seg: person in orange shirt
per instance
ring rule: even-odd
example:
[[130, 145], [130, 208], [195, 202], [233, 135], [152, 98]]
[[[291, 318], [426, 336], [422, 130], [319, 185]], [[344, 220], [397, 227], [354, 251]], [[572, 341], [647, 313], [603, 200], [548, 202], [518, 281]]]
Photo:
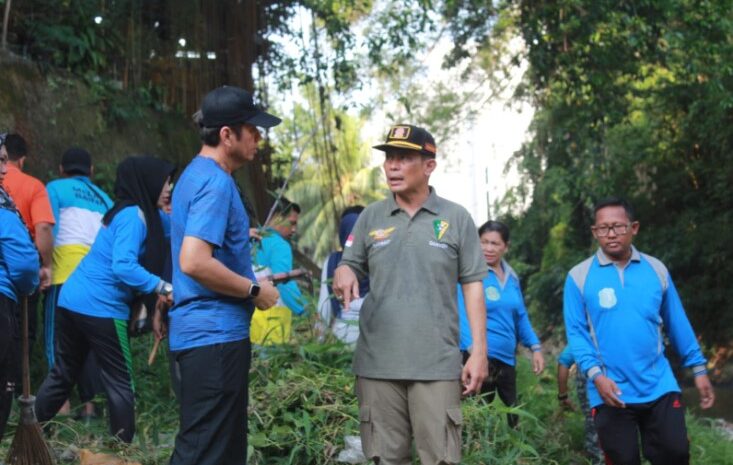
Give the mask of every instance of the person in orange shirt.
[[[42, 291], [49, 287], [51, 282], [51, 272], [52, 256], [54, 240], [53, 235], [54, 217], [46, 189], [42, 181], [22, 172], [28, 153], [27, 144], [23, 137], [18, 134], [8, 133], [0, 150], [8, 156], [7, 171], [3, 181], [3, 187], [16, 204], [26, 226], [30, 232], [41, 257], [40, 282], [40, 290]], [[32, 310], [29, 315], [29, 334], [31, 340], [35, 340], [36, 312]], [[29, 309], [36, 310], [40, 293], [38, 291], [28, 298]]]

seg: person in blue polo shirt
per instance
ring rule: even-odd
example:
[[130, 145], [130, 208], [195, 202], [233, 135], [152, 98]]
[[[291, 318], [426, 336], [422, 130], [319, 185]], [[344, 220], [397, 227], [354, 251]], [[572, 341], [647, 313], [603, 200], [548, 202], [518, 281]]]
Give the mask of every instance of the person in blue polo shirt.
[[700, 396], [701, 409], [710, 408], [714, 402], [714, 392], [706, 371], [706, 363], [669, 273], [661, 261], [637, 250], [631, 243], [639, 230], [631, 205], [624, 199], [613, 197], [601, 201], [594, 207], [594, 223], [591, 230], [600, 250], [570, 270], [564, 286], [564, 316], [568, 340], [576, 362], [589, 379], [588, 394], [601, 446], [607, 458], [615, 465], [640, 465], [639, 434], [643, 455], [654, 465], [688, 464], [690, 456], [680, 389], [664, 352], [664, 334], [679, 355], [684, 367], [691, 367]]
[[[0, 150], [0, 442], [3, 437], [6, 424], [11, 410], [20, 358], [19, 350], [20, 344], [19, 323], [16, 318], [17, 306], [21, 297], [31, 294], [38, 287], [40, 263], [38, 254], [30, 235], [14, 203], [2, 186], [3, 179], [7, 170], [8, 154], [4, 151]], [[4, 134], [0, 134], [0, 148], [4, 141]]]
[[[487, 401], [491, 402], [497, 393], [506, 406], [513, 406], [517, 404], [515, 358], [518, 339], [532, 351], [532, 362], [534, 374], [539, 374], [544, 368], [544, 361], [539, 340], [532, 328], [525, 306], [518, 276], [503, 258], [509, 247], [510, 230], [506, 225], [497, 221], [488, 221], [478, 229], [481, 247], [489, 272], [487, 277], [483, 279], [484, 300], [487, 311], [487, 337], [489, 369], [489, 376], [483, 383], [481, 393], [488, 394]], [[462, 292], [459, 285], [458, 294], [458, 303], [460, 327], [460, 346], [465, 362], [472, 347], [472, 340]], [[516, 427], [519, 418], [515, 415], [511, 414], [507, 416], [509, 426]]]
[[247, 440], [248, 375], [251, 357], [250, 322], [254, 308], [266, 309], [274, 305], [280, 294], [270, 282], [257, 282], [252, 269], [248, 218], [232, 173], [255, 158], [261, 135], [257, 127], [270, 128], [282, 120], [255, 107], [251, 93], [237, 87], [223, 86], [208, 93], [195, 117], [203, 144], [200, 152], [185, 169], [178, 182], [173, 197], [171, 224], [171, 245], [173, 261], [173, 284], [176, 290], [175, 304], [169, 313], [169, 346], [180, 369], [180, 427], [170, 465], [240, 465], [246, 463]]
[[[283, 196], [274, 207], [274, 215], [261, 233], [262, 237], [260, 241], [255, 243], [254, 247], [253, 265], [257, 276], [289, 272], [293, 270], [293, 253], [290, 241], [297, 231], [297, 224], [301, 207]], [[295, 280], [291, 280], [276, 285], [281, 297], [277, 304], [269, 309], [256, 312], [251, 321], [250, 335], [252, 343], [260, 345], [268, 345], [288, 342], [290, 338], [292, 322], [292, 314], [303, 315], [305, 301]]]
[[160, 278], [164, 265], [164, 235], [158, 208], [169, 200], [174, 166], [166, 161], [147, 156], [125, 158], [118, 166], [115, 187], [116, 202], [101, 220], [103, 224], [90, 250], [63, 285], [59, 297], [57, 311], [58, 329], [55, 364], [41, 386], [37, 395], [36, 409], [38, 421], [50, 421], [68, 397], [80, 374], [87, 356], [92, 352], [100, 369], [100, 375], [108, 400], [111, 434], [128, 443], [132, 441], [135, 432], [134, 415], [134, 386], [132, 376], [132, 364], [128, 336], [128, 323], [131, 307], [136, 305], [146, 295], [156, 293], [171, 299], [172, 286]]

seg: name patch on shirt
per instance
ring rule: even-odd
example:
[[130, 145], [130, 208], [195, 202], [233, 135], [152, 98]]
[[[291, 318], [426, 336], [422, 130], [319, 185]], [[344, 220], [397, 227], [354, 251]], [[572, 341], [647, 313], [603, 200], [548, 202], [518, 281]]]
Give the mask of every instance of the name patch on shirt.
[[599, 304], [602, 308], [609, 309], [615, 306], [617, 302], [617, 299], [613, 288], [605, 288], [600, 290], [598, 294], [599, 300]]
[[431, 246], [443, 249], [447, 249], [449, 245], [431, 240], [427, 243]]

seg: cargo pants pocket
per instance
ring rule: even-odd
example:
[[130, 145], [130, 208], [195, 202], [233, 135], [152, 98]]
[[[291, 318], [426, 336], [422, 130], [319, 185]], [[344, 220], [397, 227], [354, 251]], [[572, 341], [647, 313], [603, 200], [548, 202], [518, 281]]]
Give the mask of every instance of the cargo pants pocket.
[[460, 464], [461, 457], [462, 435], [462, 427], [463, 419], [460, 407], [455, 408], [450, 408], [446, 410], [447, 414], [447, 418], [445, 432], [446, 437], [445, 444], [445, 458], [444, 463], [447, 464], [456, 465]]
[[374, 432], [374, 425], [371, 416], [371, 410], [369, 406], [362, 406], [359, 411], [360, 427], [360, 433], [362, 444], [362, 449], [365, 457], [372, 460], [378, 456], [376, 446], [376, 438]]

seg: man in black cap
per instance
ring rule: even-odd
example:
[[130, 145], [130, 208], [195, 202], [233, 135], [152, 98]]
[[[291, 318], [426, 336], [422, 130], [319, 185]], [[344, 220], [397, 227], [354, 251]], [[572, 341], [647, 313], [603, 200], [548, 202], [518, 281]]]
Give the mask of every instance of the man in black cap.
[[[60, 292], [64, 283], [89, 251], [102, 224], [102, 217], [113, 203], [106, 193], [89, 180], [93, 173], [93, 167], [90, 153], [83, 148], [71, 147], [63, 153], [59, 167], [61, 178], [50, 182], [46, 187], [56, 223], [53, 229], [54, 242], [53, 255], [53, 271], [51, 283], [44, 300], [44, 337], [46, 354], [49, 370], [54, 367], [56, 346], [56, 309]], [[80, 399], [86, 406], [81, 416], [87, 418], [94, 416], [94, 406], [91, 401], [102, 388], [99, 371], [94, 359], [94, 355], [90, 354], [83, 368], [81, 377], [77, 383]], [[68, 414], [70, 405], [66, 402], [59, 413]]]
[[205, 97], [200, 112], [195, 116], [203, 144], [200, 152], [184, 170], [174, 190], [171, 219], [171, 240], [173, 263], [174, 306], [169, 312], [170, 348], [181, 371], [180, 427], [171, 461], [171, 465], [231, 465], [246, 464], [247, 438], [248, 375], [251, 355], [249, 327], [254, 308], [266, 309], [275, 304], [280, 294], [270, 282], [257, 282], [252, 269], [248, 217], [231, 173], [254, 159], [261, 135], [257, 127], [270, 128], [282, 121], [254, 106], [251, 94], [241, 88], [225, 86], [212, 91]]
[[[415, 437], [415, 448], [423, 465], [458, 464], [460, 460], [462, 418], [460, 404], [461, 394], [477, 393], [487, 373], [485, 313], [482, 280], [487, 273], [474, 223], [464, 207], [437, 196], [428, 179], [436, 167], [436, 147], [433, 137], [423, 128], [402, 124], [391, 127], [386, 143], [373, 147], [385, 152], [384, 168], [391, 196], [368, 206], [361, 214], [345, 243], [342, 261], [335, 273], [333, 290], [346, 312], [351, 301], [359, 296], [359, 280], [369, 277], [370, 291], [361, 307], [359, 322], [360, 333], [354, 355], [353, 370], [357, 377], [357, 395], [359, 399], [362, 443], [365, 455], [381, 465], [406, 465], [411, 463], [411, 436]], [[474, 345], [471, 355], [462, 370], [458, 336], [457, 284], [462, 286]]]

